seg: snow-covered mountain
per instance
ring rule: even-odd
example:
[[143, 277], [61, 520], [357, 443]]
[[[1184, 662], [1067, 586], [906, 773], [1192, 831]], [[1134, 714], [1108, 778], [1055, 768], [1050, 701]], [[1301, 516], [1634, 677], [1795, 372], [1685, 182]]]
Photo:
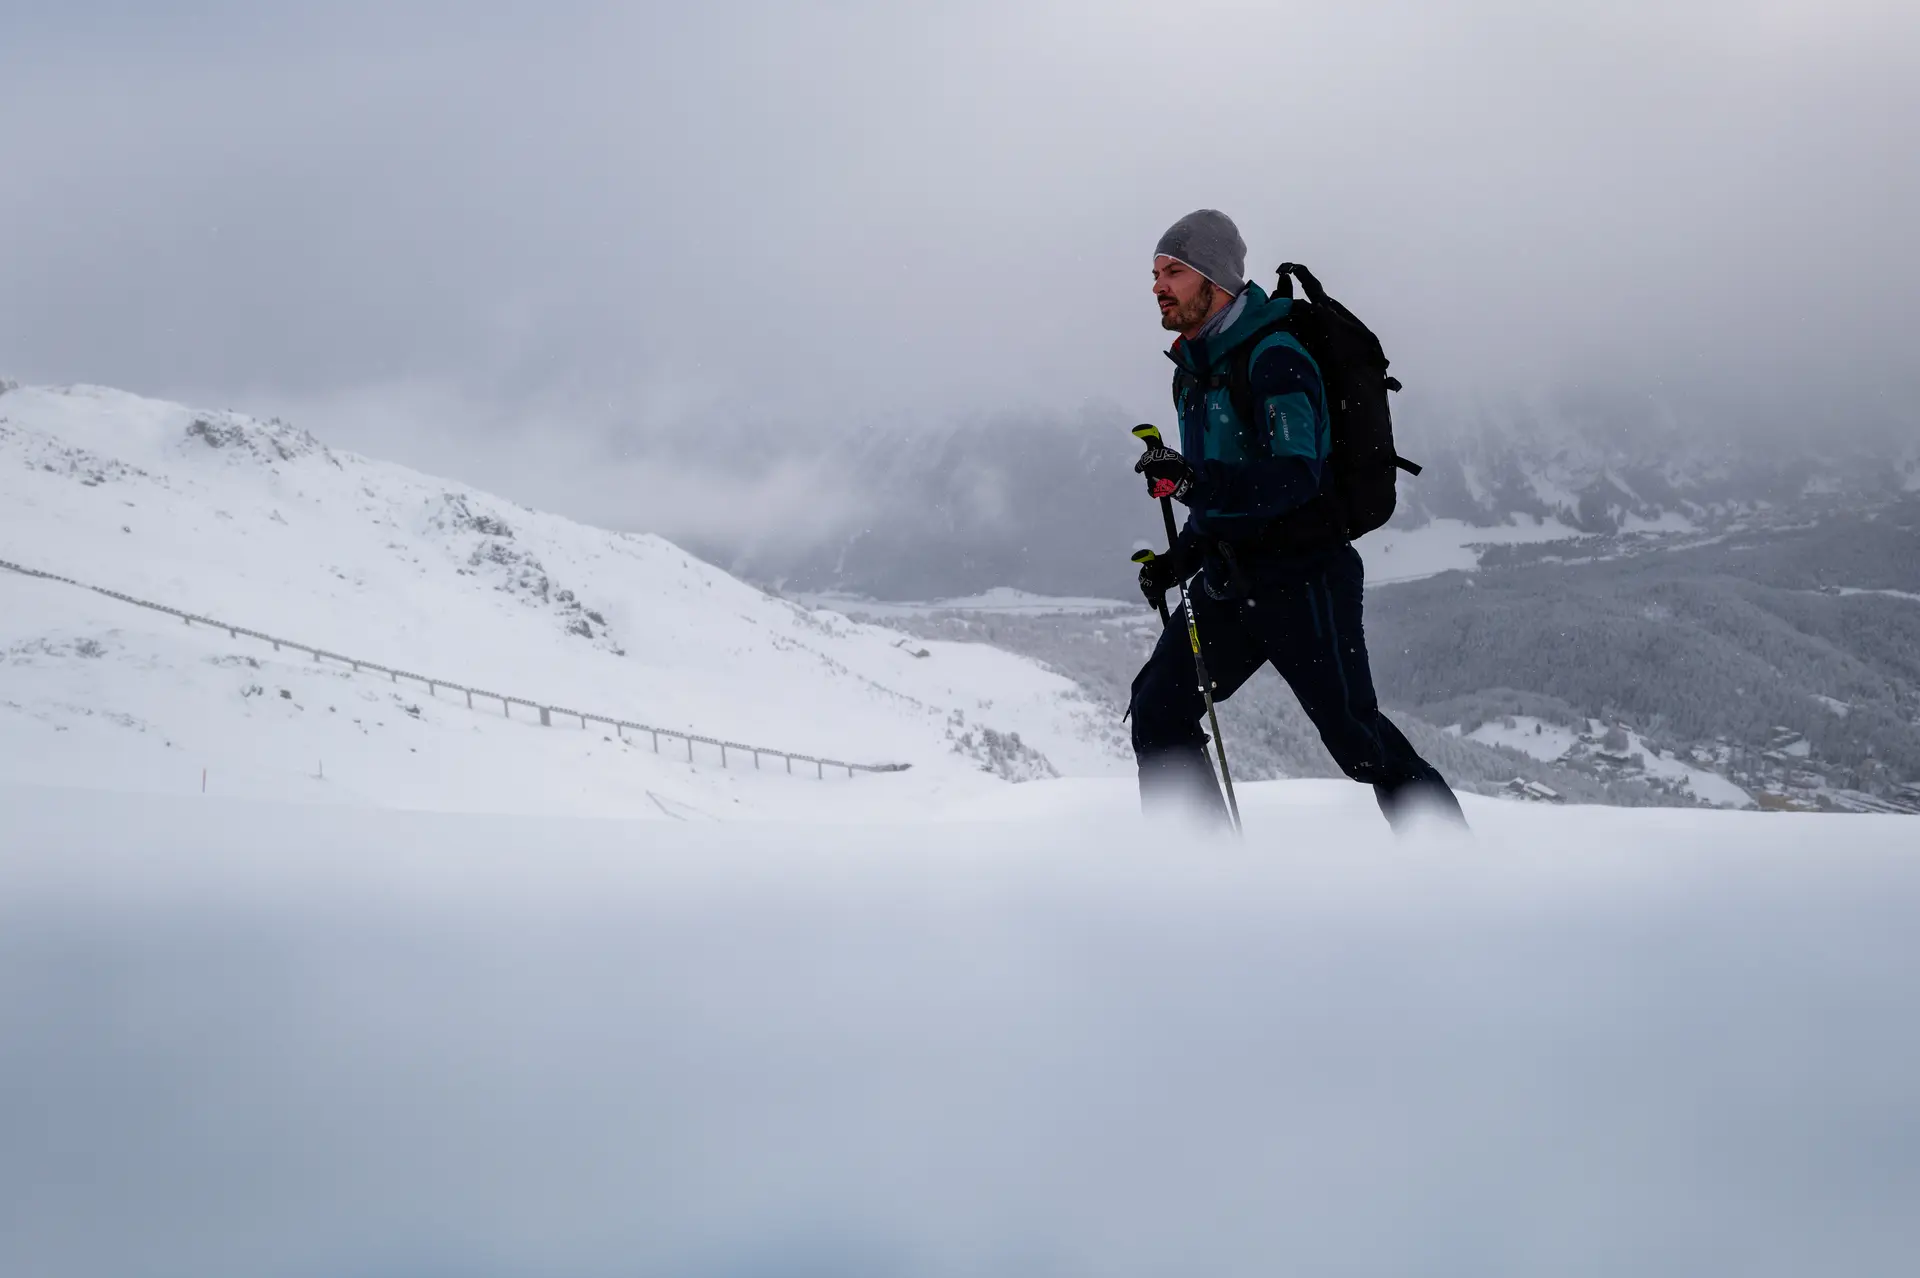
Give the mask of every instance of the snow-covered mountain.
[[0, 391], [0, 560], [430, 678], [711, 737], [839, 759], [911, 765], [906, 773], [806, 784], [735, 753], [728, 769], [704, 746], [690, 765], [679, 742], [656, 757], [651, 742], [557, 717], [550, 727], [449, 690], [375, 676], [55, 582], [0, 572], [0, 778], [121, 789], [199, 789], [256, 796], [349, 799], [391, 806], [672, 815], [834, 811], [835, 784], [890, 797], [873, 806], [954, 803], [1013, 778], [1122, 770], [1118, 730], [1064, 678], [984, 645], [907, 643], [899, 634], [769, 596], [654, 536], [612, 533], [520, 507], [467, 487], [329, 448], [298, 427], [96, 389], [7, 387]]
[[1886, 500], [1920, 488], [1920, 454], [1845, 433], [1790, 445], [1721, 432], [1706, 437], [1643, 426], [1640, 430], [1578, 434], [1534, 428], [1488, 427], [1410, 446], [1423, 454], [1424, 473], [1402, 486], [1398, 525], [1411, 528], [1436, 519], [1456, 519], [1487, 528], [1534, 519], [1555, 521], [1582, 535], [1711, 529], [1773, 511]]

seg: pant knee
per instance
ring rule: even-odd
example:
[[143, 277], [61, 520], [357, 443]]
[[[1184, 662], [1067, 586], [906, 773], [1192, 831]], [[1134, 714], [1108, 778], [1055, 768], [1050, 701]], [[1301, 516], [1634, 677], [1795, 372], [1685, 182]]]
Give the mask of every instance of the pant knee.
[[1187, 704], [1190, 698], [1184, 683], [1149, 664], [1136, 678], [1132, 686], [1130, 713], [1132, 745], [1137, 755], [1146, 755], [1191, 744], [1201, 739], [1199, 719], [1203, 711]]

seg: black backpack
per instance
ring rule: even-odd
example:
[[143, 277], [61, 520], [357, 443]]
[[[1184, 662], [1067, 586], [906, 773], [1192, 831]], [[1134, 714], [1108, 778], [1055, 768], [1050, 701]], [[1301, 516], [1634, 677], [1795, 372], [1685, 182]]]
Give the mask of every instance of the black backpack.
[[1321, 369], [1331, 428], [1332, 495], [1338, 500], [1348, 539], [1355, 539], [1384, 525], [1395, 511], [1397, 470], [1418, 476], [1422, 468], [1396, 454], [1387, 392], [1401, 390], [1401, 382], [1387, 374], [1389, 362], [1377, 337], [1345, 306], [1328, 296], [1313, 273], [1297, 263], [1281, 264], [1274, 296], [1293, 298], [1293, 277], [1301, 281], [1307, 300], [1296, 301], [1285, 319], [1266, 327], [1244, 346], [1228, 372], [1229, 399], [1244, 424], [1259, 419], [1252, 398], [1249, 363], [1252, 350], [1269, 333], [1288, 332], [1302, 344]]

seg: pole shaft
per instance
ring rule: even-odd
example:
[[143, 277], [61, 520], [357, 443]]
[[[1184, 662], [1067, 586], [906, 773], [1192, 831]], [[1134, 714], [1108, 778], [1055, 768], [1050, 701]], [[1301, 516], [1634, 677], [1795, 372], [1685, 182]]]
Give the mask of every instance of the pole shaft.
[[1164, 524], [1169, 544], [1170, 554], [1178, 540], [1177, 526], [1173, 511], [1171, 498], [1162, 497], [1160, 501]]
[[[1189, 640], [1195, 663], [1196, 676], [1206, 709], [1226, 799], [1235, 833], [1241, 832], [1241, 820], [1212, 693], [1212, 684], [1204, 663], [1192, 600], [1183, 579], [1180, 584], [1182, 604], [1186, 617]], [[1170, 497], [1160, 499], [1165, 528], [1169, 539], [1169, 554], [1173, 553], [1179, 539]]]

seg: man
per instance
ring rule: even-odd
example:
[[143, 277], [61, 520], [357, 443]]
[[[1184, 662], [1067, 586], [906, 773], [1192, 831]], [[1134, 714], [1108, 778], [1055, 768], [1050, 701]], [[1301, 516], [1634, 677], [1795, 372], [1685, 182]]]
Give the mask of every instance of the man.
[[[1215, 700], [1225, 700], [1267, 661], [1284, 677], [1347, 776], [1372, 785], [1385, 816], [1396, 826], [1422, 805], [1459, 817], [1459, 805], [1444, 780], [1379, 710], [1370, 674], [1362, 623], [1363, 568], [1329, 477], [1330, 426], [1320, 370], [1308, 350], [1289, 333], [1259, 333], [1287, 314], [1292, 299], [1272, 298], [1244, 277], [1245, 245], [1233, 222], [1217, 210], [1199, 210], [1179, 220], [1159, 239], [1153, 262], [1153, 289], [1164, 327], [1179, 334], [1170, 351], [1181, 447], [1149, 449], [1136, 465], [1154, 498], [1170, 497], [1189, 508], [1184, 530], [1170, 553], [1143, 566], [1139, 583], [1151, 602], [1193, 576], [1189, 592]], [[1183, 618], [1177, 616], [1132, 684], [1131, 720], [1144, 807], [1172, 800], [1196, 802], [1223, 822], [1227, 815], [1205, 751], [1204, 708]], [[1230, 371], [1242, 357], [1250, 394], [1233, 395]], [[1256, 411], [1245, 421], [1235, 399]]]

